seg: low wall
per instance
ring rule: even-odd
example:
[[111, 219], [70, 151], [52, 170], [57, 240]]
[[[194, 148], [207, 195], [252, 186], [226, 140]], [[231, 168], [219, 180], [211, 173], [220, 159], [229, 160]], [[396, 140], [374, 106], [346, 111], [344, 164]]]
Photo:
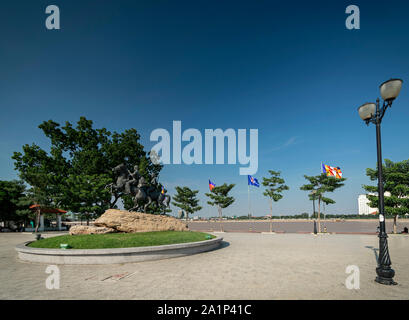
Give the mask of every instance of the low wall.
[[213, 239], [195, 242], [145, 247], [118, 248], [108, 249], [56, 249], [34, 248], [26, 246], [33, 241], [30, 241], [19, 245], [15, 248], [18, 253], [18, 257], [24, 261], [52, 264], [114, 264], [138, 262], [144, 261], [164, 259], [189, 255], [212, 250], [217, 248], [221, 245], [222, 237], [217, 237]]

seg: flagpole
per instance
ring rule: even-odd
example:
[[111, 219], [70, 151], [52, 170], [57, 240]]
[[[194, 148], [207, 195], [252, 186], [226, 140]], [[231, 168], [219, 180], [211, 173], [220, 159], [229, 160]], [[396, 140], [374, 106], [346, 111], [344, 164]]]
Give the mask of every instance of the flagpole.
[[[319, 200], [318, 205], [318, 233], [321, 233], [321, 229], [320, 212], [320, 205], [321, 195], [319, 195], [318, 202]], [[323, 167], [323, 163], [321, 160], [321, 170], [322, 170], [320, 174], [323, 173], [327, 174], [326, 173], [325, 171], [324, 173]]]
[[250, 220], [251, 209], [250, 200], [250, 192], [249, 183], [248, 186], [248, 198], [249, 210], [249, 214], [248, 215]]

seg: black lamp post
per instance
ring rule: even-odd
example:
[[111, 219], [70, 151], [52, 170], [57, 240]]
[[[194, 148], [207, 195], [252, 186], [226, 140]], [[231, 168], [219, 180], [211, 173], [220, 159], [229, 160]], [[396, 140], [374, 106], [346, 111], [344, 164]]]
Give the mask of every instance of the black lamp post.
[[391, 267], [391, 261], [389, 255], [387, 237], [385, 226], [384, 201], [384, 190], [382, 170], [381, 136], [380, 127], [383, 117], [387, 108], [392, 106], [393, 100], [399, 95], [403, 81], [400, 79], [391, 79], [381, 84], [380, 88], [380, 92], [383, 99], [383, 105], [381, 108], [379, 97], [376, 101], [376, 103], [366, 103], [357, 109], [361, 118], [368, 126], [370, 122], [376, 125], [377, 155], [378, 177], [378, 194], [379, 200], [378, 205], [379, 211], [380, 231], [378, 236], [379, 238], [379, 247], [378, 266], [376, 269], [377, 276], [375, 280], [376, 282], [387, 285], [396, 285], [397, 283], [393, 281], [395, 273]]

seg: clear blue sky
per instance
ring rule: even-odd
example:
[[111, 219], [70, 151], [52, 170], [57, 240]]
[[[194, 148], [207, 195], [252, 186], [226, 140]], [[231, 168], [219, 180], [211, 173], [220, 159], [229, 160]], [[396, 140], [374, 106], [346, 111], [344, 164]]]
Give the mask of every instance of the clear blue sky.
[[[382, 128], [383, 156], [394, 161], [409, 159], [409, 138], [409, 3], [405, 1], [307, 1], [298, 2], [266, 1], [57, 1], [3, 1], [0, 7], [0, 30], [2, 42], [0, 49], [0, 179], [18, 178], [11, 158], [13, 151], [20, 151], [23, 144], [35, 142], [45, 149], [49, 147], [38, 126], [44, 120], [76, 122], [81, 115], [92, 119], [96, 126], [118, 131], [133, 127], [138, 130], [147, 149], [154, 145], [149, 140], [150, 132], [157, 128], [171, 129], [172, 120], [181, 120], [183, 129], [254, 128], [259, 129], [259, 170], [254, 176], [260, 180], [271, 169], [280, 171], [290, 187], [282, 200], [274, 205], [274, 214], [296, 214], [313, 210], [306, 193], [298, 188], [306, 182], [302, 174], [319, 175], [321, 161], [329, 165], [340, 166], [347, 180], [346, 185], [332, 195], [336, 203], [326, 209], [326, 213], [357, 213], [357, 196], [364, 191], [361, 186], [369, 182], [364, 168], [376, 166], [375, 128], [366, 126], [358, 116], [357, 107], [366, 101], [373, 101], [379, 96], [378, 85], [392, 76], [404, 79], [402, 93], [385, 116]], [[172, 196], [175, 185], [186, 185], [200, 190], [201, 200], [208, 189], [209, 178], [217, 185], [224, 183], [237, 183], [232, 193], [238, 200], [223, 213], [229, 215], [248, 214], [247, 177], [238, 175], [239, 165], [167, 165], [159, 176]], [[45, 29], [45, 7], [51, 4], [59, 5], [61, 13], [61, 29], [52, 31]], [[347, 30], [345, 26], [345, 8], [351, 4], [359, 5], [361, 15], [361, 30]], [[269, 214], [268, 200], [262, 196], [262, 188], [251, 187], [252, 208], [255, 215]], [[201, 216], [217, 215], [217, 211], [202, 201]]]

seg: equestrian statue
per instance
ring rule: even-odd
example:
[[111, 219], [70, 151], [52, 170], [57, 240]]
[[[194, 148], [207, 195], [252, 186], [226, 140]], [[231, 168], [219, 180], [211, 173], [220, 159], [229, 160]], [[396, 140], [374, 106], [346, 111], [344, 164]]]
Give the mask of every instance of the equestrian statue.
[[151, 176], [150, 181], [148, 181], [139, 173], [139, 169], [137, 165], [134, 165], [133, 172], [129, 171], [126, 165], [122, 163], [112, 169], [115, 176], [115, 182], [108, 185], [105, 187], [110, 189], [111, 193], [116, 195], [120, 193], [132, 196], [134, 206], [128, 211], [133, 211], [146, 212], [148, 206], [154, 203], [158, 208], [162, 209], [164, 214], [166, 208], [169, 208], [170, 201], [171, 199], [169, 195], [166, 195], [163, 187], [157, 180], [157, 174]]

